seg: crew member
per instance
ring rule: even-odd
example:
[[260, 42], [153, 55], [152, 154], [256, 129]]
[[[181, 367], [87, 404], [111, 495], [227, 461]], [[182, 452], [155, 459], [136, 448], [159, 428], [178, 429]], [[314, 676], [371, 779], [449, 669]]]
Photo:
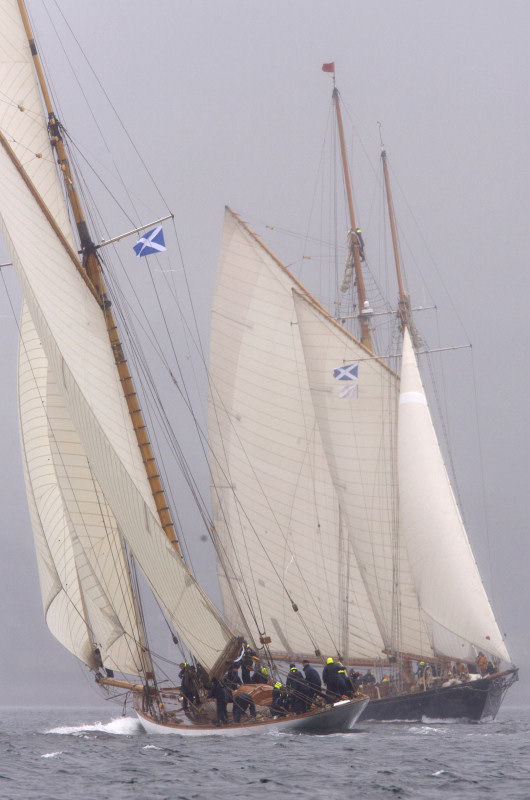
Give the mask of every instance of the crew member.
[[272, 696], [271, 710], [274, 716], [285, 716], [288, 710], [288, 696], [286, 687], [280, 682], [276, 682], [273, 689]]
[[333, 658], [329, 657], [324, 668], [322, 675], [322, 679], [325, 684], [327, 689], [326, 698], [328, 702], [336, 702], [342, 696], [342, 686], [341, 679], [338, 672], [341, 667], [339, 666], [339, 662], [335, 663]]
[[289, 697], [289, 709], [297, 714], [303, 713], [307, 710], [308, 700], [307, 684], [304, 675], [296, 668], [295, 664], [290, 664], [290, 669], [286, 684]]
[[308, 661], [303, 661], [303, 670], [307, 686], [307, 695], [309, 700], [313, 701], [316, 695], [320, 694], [322, 685], [322, 682], [319, 674], [315, 668], [311, 666]]
[[256, 669], [251, 677], [251, 683], [256, 684], [261, 684], [259, 683], [265, 684], [269, 683], [269, 674], [267, 668], [263, 666], [260, 670]]
[[232, 701], [232, 692], [223, 682], [216, 678], [213, 678], [212, 685], [208, 693], [208, 698], [215, 698], [216, 702], [217, 720], [217, 724], [220, 726], [224, 725], [228, 722], [227, 707], [227, 703]]
[[248, 710], [251, 717], [256, 719], [256, 713], [255, 704], [250, 694], [242, 692], [235, 696], [233, 703], [233, 721], [238, 724], [241, 720], [241, 716]]

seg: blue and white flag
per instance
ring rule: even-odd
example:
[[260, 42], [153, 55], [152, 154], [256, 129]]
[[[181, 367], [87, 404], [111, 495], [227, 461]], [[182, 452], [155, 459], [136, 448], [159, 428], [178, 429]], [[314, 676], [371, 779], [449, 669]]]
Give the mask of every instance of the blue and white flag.
[[347, 365], [335, 368], [333, 372], [333, 375], [336, 380], [343, 381], [347, 381], [352, 382], [348, 385], [344, 386], [343, 385], [339, 391], [339, 398], [357, 398], [358, 394], [358, 363]]
[[134, 246], [137, 257], [141, 257], [162, 252], [166, 250], [162, 226], [158, 226], [141, 237]]

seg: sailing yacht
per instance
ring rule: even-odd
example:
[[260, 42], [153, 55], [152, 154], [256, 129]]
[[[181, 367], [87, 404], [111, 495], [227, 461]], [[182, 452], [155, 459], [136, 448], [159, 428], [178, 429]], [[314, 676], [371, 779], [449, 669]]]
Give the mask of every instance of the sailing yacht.
[[[518, 677], [485, 592], [440, 450], [418, 364], [418, 355], [425, 350], [415, 324], [402, 275], [386, 153], [381, 151], [399, 295], [393, 313], [401, 348], [392, 361], [372, 343], [376, 318], [367, 297], [363, 272], [365, 243], [355, 217], [338, 89], [334, 85], [333, 96], [349, 211], [346, 263], [341, 291], [355, 295], [357, 332], [353, 334], [304, 286], [237, 214], [227, 207], [212, 316], [209, 415], [213, 509], [224, 611], [231, 623], [243, 626], [248, 636], [264, 641], [277, 658], [324, 663], [330, 656], [368, 678], [361, 687], [371, 698], [361, 720], [484, 719], [495, 717], [505, 692]], [[489, 672], [475, 668], [479, 654]]]
[[[209, 689], [240, 658], [244, 640], [251, 641], [277, 681], [284, 674], [244, 629], [231, 627], [195, 579], [181, 551], [173, 515], [141, 407], [103, 275], [104, 255], [92, 238], [70, 163], [64, 128], [55, 112], [23, 0], [1, 0], [0, 51], [0, 228], [23, 294], [18, 365], [19, 413], [23, 461], [46, 623], [61, 644], [86, 666], [106, 694], [132, 697], [139, 717], [148, 731], [189, 735], [227, 734], [235, 735], [272, 730], [332, 732], [350, 730], [368, 701], [361, 693], [352, 698], [322, 698], [320, 704], [307, 704], [305, 712], [278, 715], [271, 706], [273, 687], [242, 686], [253, 698], [257, 714], [237, 722], [229, 716], [221, 727]], [[197, 677], [192, 701], [177, 682], [178, 666], [163, 671], [149, 644], [138, 573], [153, 595], [160, 613]]]

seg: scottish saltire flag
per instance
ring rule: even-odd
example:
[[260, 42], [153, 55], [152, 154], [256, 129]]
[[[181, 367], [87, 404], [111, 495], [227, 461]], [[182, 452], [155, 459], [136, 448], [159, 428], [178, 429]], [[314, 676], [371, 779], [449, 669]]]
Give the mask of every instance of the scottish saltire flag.
[[335, 368], [333, 372], [333, 375], [336, 380], [351, 382], [347, 385], [341, 386], [339, 393], [339, 398], [357, 398], [358, 394], [358, 363], [347, 365]]
[[134, 246], [137, 257], [145, 256], [162, 252], [166, 250], [162, 226], [158, 226], [141, 237]]

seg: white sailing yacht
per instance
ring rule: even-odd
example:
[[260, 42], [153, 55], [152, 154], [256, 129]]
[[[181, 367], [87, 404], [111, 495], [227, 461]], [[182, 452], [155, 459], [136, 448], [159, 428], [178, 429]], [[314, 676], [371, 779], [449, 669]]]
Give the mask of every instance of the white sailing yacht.
[[[227, 208], [212, 317], [210, 421], [212, 496], [225, 613], [232, 624], [244, 625], [248, 636], [261, 639], [276, 657], [325, 663], [327, 657], [338, 658], [353, 669], [370, 668], [386, 680], [362, 686], [373, 698], [361, 718], [378, 720], [479, 719], [495, 717], [505, 692], [517, 676], [484, 589], [443, 460], [418, 367], [417, 349], [422, 349], [403, 284], [386, 157], [382, 156], [397, 274], [398, 302], [394, 314], [400, 346], [398, 370], [373, 344], [374, 317], [363, 283], [364, 240], [355, 219], [338, 92], [333, 92], [349, 208], [348, 252], [342, 290], [355, 293], [358, 334], [354, 336], [310, 293], [235, 213]], [[489, 675], [474, 670], [479, 653], [490, 661]], [[253, 612], [259, 594], [259, 615]]]

